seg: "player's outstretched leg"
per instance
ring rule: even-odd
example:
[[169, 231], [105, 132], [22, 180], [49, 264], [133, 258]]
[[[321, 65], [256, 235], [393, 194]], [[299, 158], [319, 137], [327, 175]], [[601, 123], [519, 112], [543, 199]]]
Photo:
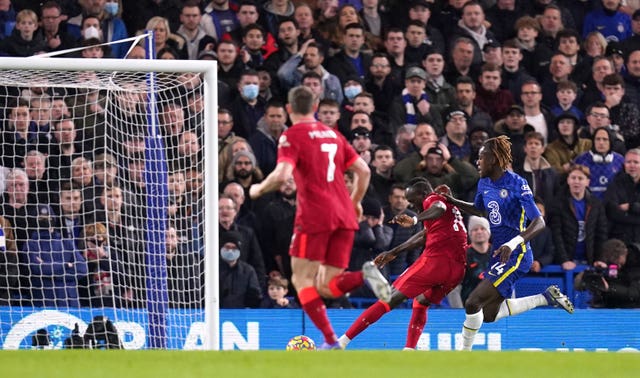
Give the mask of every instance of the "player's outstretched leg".
[[506, 299], [500, 306], [495, 320], [498, 320], [507, 316], [514, 316], [540, 306], [559, 306], [569, 313], [573, 313], [574, 307], [568, 297], [561, 292], [558, 286], [552, 285], [547, 288], [543, 293], [525, 297], [510, 299]]
[[348, 345], [350, 341], [378, 320], [386, 313], [392, 310], [388, 303], [379, 300], [368, 308], [357, 318], [346, 332], [338, 340], [343, 349]]
[[378, 299], [382, 301], [387, 303], [390, 301], [392, 292], [391, 286], [383, 275], [377, 267], [372, 261], [368, 261], [363, 264], [362, 270], [364, 279], [367, 283]]
[[566, 295], [561, 292], [558, 286], [553, 285], [548, 287], [542, 295], [544, 296], [548, 303], [548, 305], [556, 307], [558, 306], [563, 308], [566, 311], [571, 314], [574, 312], [574, 305]]

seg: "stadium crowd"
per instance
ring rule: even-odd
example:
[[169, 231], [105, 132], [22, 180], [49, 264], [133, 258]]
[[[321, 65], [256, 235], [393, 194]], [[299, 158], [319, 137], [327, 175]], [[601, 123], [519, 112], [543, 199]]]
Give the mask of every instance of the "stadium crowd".
[[[83, 47], [81, 51], [60, 53], [62, 57], [145, 59], [143, 45], [111, 42], [153, 31], [158, 59], [212, 59], [218, 61], [218, 97], [220, 276], [221, 308], [292, 308], [288, 250], [296, 205], [296, 183], [289, 179], [275, 195], [251, 201], [247, 189], [270, 173], [276, 165], [278, 139], [289, 124], [285, 95], [294, 85], [309, 86], [318, 98], [317, 119], [340, 132], [371, 167], [372, 175], [353, 249], [351, 269], [409, 239], [421, 226], [405, 229], [387, 221], [401, 213], [415, 216], [405, 196], [405, 184], [414, 177], [426, 177], [433, 186], [448, 184], [457, 198], [473, 201], [479, 176], [475, 165], [480, 146], [490, 137], [506, 134], [512, 142], [513, 170], [527, 180], [548, 223], [547, 230], [532, 242], [535, 258], [532, 274], [553, 263], [568, 271], [589, 264], [582, 286], [596, 294], [593, 306], [640, 307], [640, 0], [241, 0], [100, 0], [20, 1], [0, 0], [0, 55], [22, 57]], [[106, 98], [101, 91], [74, 91], [68, 88], [1, 87], [4, 108], [1, 132], [0, 305], [144, 307], [145, 287], [145, 118], [138, 118], [144, 98]], [[170, 166], [166, 262], [171, 306], [192, 308], [202, 306], [203, 132], [198, 117], [203, 112], [197, 77], [182, 77], [185, 88], [161, 103], [159, 122]], [[480, 277], [492, 250], [487, 220], [470, 220], [467, 276], [450, 304], [460, 306]], [[422, 251], [406, 251], [384, 269], [388, 276], [399, 275]], [[334, 307], [350, 307], [349, 297], [327, 303]], [[104, 127], [125, 122], [127, 132]], [[109, 105], [117, 114], [110, 120], [104, 109]], [[371, 297], [368, 288], [352, 296]]]

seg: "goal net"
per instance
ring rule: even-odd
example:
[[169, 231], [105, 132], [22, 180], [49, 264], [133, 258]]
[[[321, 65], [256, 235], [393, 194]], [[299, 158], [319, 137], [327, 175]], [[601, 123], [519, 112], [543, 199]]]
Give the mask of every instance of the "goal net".
[[[218, 349], [217, 276], [207, 272], [217, 270], [217, 212], [204, 213], [205, 205], [217, 204], [217, 141], [215, 137], [216, 65], [209, 61], [172, 61], [36, 58], [0, 58], [0, 104], [2, 120], [0, 150], [0, 190], [3, 194], [0, 235], [0, 340], [3, 349], [26, 348], [63, 348], [74, 332], [81, 337], [96, 316], [106, 317], [114, 324], [124, 348]], [[215, 180], [205, 186], [205, 177]]]

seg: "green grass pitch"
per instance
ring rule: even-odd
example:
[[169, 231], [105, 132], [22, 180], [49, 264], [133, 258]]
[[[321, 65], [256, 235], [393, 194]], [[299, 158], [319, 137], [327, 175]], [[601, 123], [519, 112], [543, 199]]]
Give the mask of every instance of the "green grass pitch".
[[378, 378], [431, 377], [435, 378], [456, 377], [508, 377], [512, 378], [531, 377], [542, 378], [561, 377], [565, 378], [606, 377], [620, 378], [640, 376], [640, 353], [558, 352], [461, 352], [343, 351], [294, 352], [278, 351], [232, 351], [214, 352], [160, 351], [138, 351], [68, 350], [63, 351], [0, 351], [0, 373], [2, 377], [93, 378], [158, 377], [253, 377], [315, 377], [342, 378], [359, 377]]

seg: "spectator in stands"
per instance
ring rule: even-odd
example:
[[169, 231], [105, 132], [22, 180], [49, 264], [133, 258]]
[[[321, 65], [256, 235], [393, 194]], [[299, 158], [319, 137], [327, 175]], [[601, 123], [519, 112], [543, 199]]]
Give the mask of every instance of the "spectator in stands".
[[38, 205], [37, 231], [32, 232], [24, 247], [24, 252], [28, 255], [31, 285], [30, 289], [32, 304], [37, 307], [45, 306], [50, 307], [65, 307], [76, 308], [80, 307], [78, 291], [78, 282], [86, 279], [87, 269], [86, 261], [76, 248], [72, 240], [66, 239], [54, 228], [55, 221], [53, 211], [49, 205]]
[[257, 72], [253, 70], [243, 72], [240, 76], [240, 79], [237, 85], [238, 95], [231, 105], [231, 111], [233, 115], [234, 125], [233, 124], [235, 134], [244, 138], [250, 138], [256, 132], [258, 120], [265, 114], [265, 101], [258, 96], [259, 92], [259, 77]]
[[239, 139], [232, 130], [233, 128], [233, 116], [231, 112], [224, 108], [218, 108], [218, 165], [219, 169], [218, 176], [219, 181], [223, 179], [228, 163], [227, 157], [230, 155], [228, 151], [232, 143]]
[[[490, 241], [491, 233], [488, 221], [486, 218], [475, 216], [470, 216], [468, 226], [470, 244], [467, 250], [467, 258], [466, 256], [467, 265], [464, 278], [458, 289], [451, 293], [454, 295], [448, 296], [449, 300], [453, 307], [462, 308], [469, 295], [482, 280], [490, 260], [492, 250]], [[452, 301], [452, 297], [456, 299], [456, 291], [458, 299]]]
[[288, 0], [272, 0], [264, 2], [261, 12], [261, 19], [264, 26], [265, 30], [274, 35], [278, 35], [278, 27], [283, 19], [290, 19], [294, 13], [295, 7], [292, 1]]
[[0, 4], [0, 41], [10, 35], [15, 26], [16, 22], [16, 12], [14, 7], [10, 0], [6, 1], [2, 1]]
[[508, 90], [500, 88], [501, 82], [501, 71], [500, 67], [492, 64], [487, 63], [482, 66], [480, 76], [478, 80], [480, 85], [477, 89], [478, 96], [475, 99], [475, 105], [490, 115], [492, 119], [497, 120], [504, 118], [511, 106], [515, 104], [514, 100], [511, 94]]
[[455, 102], [455, 88], [445, 80], [443, 73], [445, 64], [444, 55], [437, 50], [431, 50], [421, 57], [421, 63], [427, 75], [427, 80], [425, 90], [428, 96], [431, 105], [437, 112], [441, 114], [450, 106]]
[[390, 195], [391, 189], [396, 180], [393, 177], [393, 169], [395, 165], [394, 153], [392, 148], [386, 145], [378, 145], [373, 151], [373, 157], [371, 162], [372, 172], [370, 183], [370, 187], [376, 195], [377, 198], [383, 205], [387, 203], [388, 196]]
[[52, 129], [51, 124], [52, 119], [51, 108], [52, 103], [49, 95], [45, 94], [39, 96], [35, 96], [30, 99], [30, 109], [32, 125], [36, 127], [32, 130], [37, 135], [38, 141], [37, 150], [48, 155], [50, 152], [50, 141], [52, 137], [51, 133]]
[[[396, 215], [405, 214], [410, 217], [417, 216], [415, 212], [409, 209], [409, 203], [405, 194], [405, 185], [398, 183], [392, 185], [387, 201], [388, 205], [383, 207], [384, 215], [384, 219], [393, 219]], [[387, 269], [390, 276], [397, 276], [406, 270], [406, 268], [415, 262], [422, 252], [422, 248], [419, 247], [414, 249], [401, 252], [396, 258], [387, 264], [385, 268]], [[398, 223], [387, 223], [393, 232], [391, 240], [388, 249], [393, 248], [403, 243], [422, 229], [422, 224], [417, 224], [409, 228], [401, 227]]]
[[180, 242], [175, 228], [170, 225], [165, 233], [166, 244], [167, 282], [169, 296], [170, 306], [174, 308], [202, 308], [204, 297], [204, 261], [197, 252], [195, 253], [183, 243]]
[[[542, 268], [553, 263], [556, 255], [556, 251], [553, 239], [553, 233], [550, 227], [545, 227], [544, 230], [530, 241], [533, 254], [533, 262], [530, 269], [530, 272], [536, 273], [540, 272]], [[545, 221], [547, 221], [546, 214], [546, 206], [540, 198], [535, 198], [536, 205], [540, 211], [542, 216], [545, 217]]]
[[592, 195], [601, 200], [603, 200], [608, 186], [616, 174], [623, 169], [624, 161], [624, 157], [611, 149], [611, 141], [614, 137], [612, 132], [605, 127], [602, 127], [595, 130], [592, 140], [592, 145], [591, 150], [580, 155], [575, 158], [574, 162], [589, 168], [591, 177], [594, 177], [590, 182], [589, 189]]
[[531, 75], [524, 67], [522, 50], [515, 39], [512, 39], [505, 41], [502, 47], [502, 57], [501, 88], [509, 91], [514, 99], [520, 99], [521, 95], [521, 88], [523, 83], [533, 79]]
[[240, 183], [245, 189], [246, 192], [251, 185], [259, 182], [265, 177], [257, 165], [257, 162], [255, 156], [251, 151], [245, 150], [241, 150], [234, 154], [227, 172], [226, 179], [229, 181], [234, 181]]
[[575, 82], [568, 80], [557, 82], [557, 87], [556, 94], [557, 104], [550, 109], [552, 115], [556, 117], [565, 112], [569, 112], [573, 114], [580, 120], [584, 118], [583, 112], [574, 104], [578, 94], [578, 89]]
[[12, 225], [6, 218], [0, 215], [0, 233], [3, 237], [0, 241], [0, 305], [5, 306], [10, 305], [13, 297], [19, 295], [19, 289], [20, 285], [19, 276], [18, 253], [16, 246], [16, 242]]
[[47, 1], [40, 7], [42, 21], [41, 25], [43, 34], [46, 41], [47, 51], [58, 51], [70, 49], [76, 47], [76, 37], [66, 31], [66, 27], [61, 27], [61, 23], [64, 21], [61, 6], [55, 1]]
[[338, 122], [340, 118], [340, 105], [335, 100], [327, 99], [322, 99], [318, 104], [317, 119], [325, 125], [335, 130], [338, 130]]
[[467, 162], [462, 161], [451, 155], [446, 146], [439, 143], [437, 147], [433, 147], [428, 150], [423, 160], [417, 168], [415, 176], [420, 177], [425, 177], [431, 184], [434, 187], [444, 184], [450, 187], [452, 192], [458, 197], [463, 198], [469, 198], [479, 177], [476, 168]]
[[622, 41], [631, 36], [632, 31], [631, 24], [631, 19], [629, 15], [620, 11], [621, 0], [601, 0], [602, 8], [594, 10], [585, 15], [582, 33], [584, 37], [590, 32], [596, 30], [600, 32], [608, 41]]
[[619, 308], [635, 308], [640, 307], [640, 272], [633, 255], [639, 253], [635, 245], [625, 245], [624, 241], [617, 239], [609, 239], [604, 243], [599, 261], [595, 263], [595, 269], [585, 271], [578, 276], [578, 288], [588, 289], [593, 295], [591, 307]]
[[490, 40], [484, 45], [483, 52], [483, 60], [485, 63], [492, 64], [497, 66], [502, 67], [503, 63], [502, 56], [502, 45], [496, 40]]
[[23, 165], [29, 179], [29, 192], [35, 196], [38, 204], [53, 204], [58, 203], [58, 199], [57, 192], [58, 188], [57, 183], [50, 179], [47, 175], [47, 169], [46, 164], [47, 160], [44, 154], [36, 150], [30, 150], [24, 158]]
[[[497, 0], [494, 5], [489, 8], [486, 12], [486, 20], [490, 23], [492, 31], [498, 41], [503, 42], [515, 36], [515, 23], [518, 19], [526, 14], [526, 5], [521, 1], [501, 0]], [[518, 99], [518, 97], [514, 92], [514, 97]]]
[[[525, 134], [535, 130], [532, 126], [527, 123], [525, 116], [525, 112], [523, 108], [517, 105], [513, 105], [506, 117], [502, 120], [496, 122], [494, 129], [495, 133], [499, 135], [505, 135], [509, 137], [512, 145], [511, 152], [513, 161], [512, 163], [512, 167], [523, 167], [525, 155], [524, 150], [524, 138]], [[527, 91], [523, 91], [523, 97], [528, 96]]]
[[187, 47], [184, 39], [179, 34], [172, 33], [167, 18], [156, 16], [148, 20], [145, 30], [154, 30], [154, 36], [156, 51], [159, 51], [166, 47], [170, 47], [178, 52], [179, 59], [188, 59]]
[[[372, 63], [369, 68], [369, 72], [365, 80], [365, 90], [373, 95], [375, 108], [383, 113], [387, 114], [390, 105], [396, 93], [402, 90], [400, 82], [394, 75], [391, 75], [391, 64], [389, 56], [383, 53], [375, 53], [372, 58]], [[400, 38], [404, 41], [403, 37]]]
[[323, 67], [324, 57], [322, 49], [312, 40], [307, 40], [300, 48], [296, 54], [292, 54], [291, 57], [282, 64], [277, 71], [279, 80], [283, 89], [286, 91], [295, 86], [300, 85], [304, 74], [308, 72], [314, 72], [321, 76], [322, 94], [321, 99], [327, 98], [332, 99], [340, 103], [343, 101], [342, 84], [336, 76], [330, 73]]
[[614, 137], [611, 143], [611, 149], [617, 153], [624, 154], [626, 150], [623, 137], [615, 127], [611, 125], [609, 108], [603, 103], [598, 101], [589, 106], [586, 111], [586, 119], [588, 124], [577, 131], [580, 138], [585, 138], [592, 139], [595, 131], [596, 130], [601, 127], [605, 127], [614, 133]]
[[364, 0], [362, 3], [362, 7], [359, 11], [359, 15], [361, 19], [366, 31], [370, 33], [377, 43], [384, 37], [384, 32], [390, 27], [390, 21], [387, 12], [381, 12], [379, 0]]
[[557, 90], [557, 83], [564, 80], [569, 80], [574, 68], [571, 64], [569, 57], [557, 51], [551, 58], [549, 69], [549, 73], [543, 81], [541, 87], [542, 95], [541, 102], [547, 107], [552, 107], [555, 103], [555, 94]]
[[567, 12], [563, 12], [559, 6], [555, 4], [549, 4], [544, 7], [544, 11], [540, 19], [541, 31], [540, 35], [538, 39], [549, 48], [553, 50], [556, 45], [557, 47], [557, 34], [566, 27], [571, 29], [573, 25], [565, 25], [565, 17], [570, 16]]
[[251, 24], [242, 29], [243, 34], [242, 43], [240, 50], [240, 57], [249, 68], [256, 69], [262, 66], [267, 55], [267, 51], [263, 49], [266, 43], [265, 32], [262, 26], [258, 24]]
[[470, 77], [475, 81], [479, 75], [479, 65], [474, 65], [474, 44], [471, 39], [464, 37], [458, 37], [452, 44], [450, 48], [450, 55], [451, 60], [446, 67], [444, 75], [446, 80], [451, 83], [455, 83], [459, 77], [466, 76]]
[[9, 105], [9, 109], [8, 116], [2, 127], [2, 143], [0, 146], [0, 155], [2, 159], [2, 166], [9, 168], [20, 167], [23, 158], [29, 150], [36, 149], [39, 141], [38, 135], [33, 133], [29, 130], [36, 127], [32, 123], [28, 102], [20, 101], [12, 105]]
[[[351, 144], [354, 149], [358, 155], [364, 159], [367, 164], [371, 163], [373, 156], [372, 144], [371, 139], [371, 130], [366, 127], [358, 126], [350, 131], [350, 138]], [[355, 116], [360, 114], [356, 114]]]
[[636, 9], [633, 13], [631, 17], [631, 30], [632, 34], [627, 38], [621, 41], [621, 48], [624, 52], [624, 56], [629, 57], [632, 52], [640, 49], [640, 9]]
[[591, 176], [588, 168], [582, 165], [576, 164], [570, 167], [566, 181], [567, 185], [563, 192], [556, 197], [549, 207], [549, 221], [556, 250], [556, 263], [561, 264], [564, 270], [573, 270], [577, 264], [585, 264], [592, 265], [600, 253], [603, 242], [607, 239], [608, 227], [605, 211], [603, 204], [587, 190]]
[[241, 247], [243, 242], [242, 237], [238, 231], [228, 231], [220, 234], [220, 255], [221, 261], [219, 265], [220, 307], [223, 308], [257, 308], [262, 298], [261, 287], [255, 269], [241, 258]]
[[296, 185], [292, 176], [283, 183], [274, 199], [269, 202], [261, 213], [260, 220], [263, 228], [261, 244], [263, 250], [268, 251], [272, 258], [272, 260], [267, 259], [267, 263], [274, 262], [274, 266], [267, 266], [268, 272], [279, 271], [283, 277], [290, 279], [292, 274], [289, 252], [289, 247], [292, 234], [296, 208]]
[[464, 111], [467, 117], [467, 122], [470, 130], [476, 127], [481, 127], [488, 130], [493, 129], [494, 123], [490, 115], [478, 108], [475, 104], [475, 99], [477, 95], [475, 82], [470, 78], [465, 76], [457, 79], [455, 86], [455, 100], [451, 108], [445, 111], [449, 111], [452, 109]]
[[384, 52], [388, 58], [390, 66], [389, 75], [393, 78], [394, 82], [402, 82], [404, 71], [406, 66], [405, 61], [405, 51], [407, 47], [407, 41], [402, 29], [394, 27], [385, 32], [384, 47]]
[[204, 19], [212, 20], [215, 33], [211, 36], [216, 40], [219, 41], [223, 40], [223, 36], [225, 33], [229, 33], [240, 27], [236, 14], [238, 9], [235, 3], [233, 3], [228, 0], [217, 0], [211, 1], [204, 7], [204, 13], [208, 17], [203, 17], [203, 23], [208, 22]]
[[95, 208], [94, 201], [97, 197], [96, 192], [97, 187], [94, 178], [92, 161], [83, 157], [77, 157], [71, 163], [71, 179], [74, 184], [80, 187], [83, 193], [84, 205], [84, 210], [87, 212], [91, 212]]
[[[553, 117], [542, 102], [543, 96], [541, 86], [535, 81], [529, 81], [522, 84], [521, 97], [522, 107], [524, 111], [526, 123], [530, 125], [544, 136], [546, 142], [554, 141], [557, 137], [557, 132], [553, 127]], [[555, 91], [551, 94], [555, 97]]]
[[525, 156], [523, 166], [519, 167], [514, 167], [514, 171], [527, 180], [534, 197], [540, 198], [544, 204], [551, 203], [558, 183], [558, 175], [555, 170], [550, 164], [542, 155], [545, 150], [545, 144], [543, 136], [539, 133], [534, 131], [525, 134], [524, 139], [524, 148]]
[[[277, 50], [269, 55], [264, 64], [264, 68], [275, 78], [280, 67], [293, 56], [299, 52], [303, 43], [299, 42], [300, 31], [294, 19], [290, 18], [283, 18], [278, 22], [277, 46]], [[269, 53], [269, 34], [266, 38], [265, 50]], [[304, 52], [299, 55], [304, 55]]]
[[6, 55], [14, 57], [29, 57], [46, 51], [47, 47], [45, 39], [41, 34], [37, 32], [38, 26], [38, 17], [35, 12], [29, 9], [24, 9], [16, 14], [16, 23], [15, 28], [11, 34], [0, 41], [0, 51]]
[[584, 39], [582, 44], [584, 45], [583, 49], [586, 55], [592, 58], [595, 58], [599, 56], [605, 56], [607, 44], [607, 40], [597, 31], [590, 32]]
[[640, 179], [640, 149], [635, 148], [628, 151], [625, 155], [624, 172], [619, 172], [608, 186], [605, 198], [605, 202], [608, 218], [610, 222], [610, 237], [622, 239], [626, 244], [640, 242], [640, 196], [636, 188]]
[[349, 77], [358, 77], [362, 79], [369, 70], [371, 63], [371, 56], [361, 51], [365, 42], [364, 29], [361, 24], [354, 22], [346, 26], [342, 40], [344, 47], [329, 59], [326, 66], [329, 72], [337, 76], [341, 83], [346, 84]]
[[[29, 193], [29, 180], [25, 170], [14, 168], [5, 176], [6, 188], [3, 197], [2, 216], [13, 225], [15, 236], [17, 251], [23, 251], [24, 244], [29, 236], [29, 233], [35, 225], [35, 218], [37, 211], [35, 197]], [[21, 256], [20, 262], [26, 264], [27, 260]], [[24, 273], [24, 266], [21, 266], [21, 273]]]
[[311, 71], [307, 71], [302, 76], [302, 85], [310, 89], [311, 90], [315, 100], [318, 101], [324, 94], [324, 89], [322, 85], [322, 79], [321, 75], [317, 74], [318, 73]]
[[[627, 55], [626, 66], [626, 75], [624, 75], [625, 83], [625, 92], [633, 103], [640, 107], [640, 45], [639, 49], [631, 52]], [[640, 17], [637, 23], [640, 24]]]
[[143, 222], [144, 216], [135, 217], [125, 212], [126, 208], [123, 199], [123, 190], [118, 186], [104, 186], [99, 196], [99, 205], [102, 210], [93, 215], [90, 220], [104, 223], [108, 226], [109, 245], [117, 259], [122, 262], [127, 275], [125, 284], [126, 290], [122, 295], [124, 305], [137, 307], [144, 306], [145, 300], [145, 251]]
[[223, 193], [233, 199], [239, 209], [236, 219], [237, 224], [250, 228], [258, 234], [261, 230], [261, 224], [255, 212], [249, 207], [250, 203], [246, 201], [244, 188], [238, 182], [229, 182], [224, 186]]
[[309, 39], [314, 39], [315, 41], [323, 46], [328, 47], [329, 43], [325, 41], [315, 24], [314, 14], [312, 7], [308, 4], [304, 2], [298, 3], [295, 9], [293, 17], [297, 23], [300, 31], [300, 35], [299, 38], [301, 43]]
[[295, 298], [287, 298], [289, 282], [286, 278], [277, 276], [269, 279], [267, 286], [267, 296], [264, 296], [260, 305], [260, 308], [269, 309], [287, 309], [300, 308]]
[[604, 77], [602, 82], [604, 90], [605, 103], [610, 111], [610, 121], [612, 125], [617, 125], [620, 133], [624, 139], [626, 148], [628, 149], [640, 146], [640, 110], [636, 104], [625, 100], [625, 82], [620, 74], [614, 73]]
[[471, 154], [468, 160], [472, 165], [475, 165], [479, 157], [479, 152], [485, 141], [490, 138], [492, 134], [492, 130], [479, 126], [475, 126], [469, 130], [469, 140], [471, 148]]
[[281, 134], [286, 130], [287, 114], [283, 104], [272, 102], [267, 104], [265, 114], [258, 122], [258, 129], [249, 140], [257, 160], [260, 168], [265, 175], [269, 174], [275, 167], [276, 163], [278, 142]]
[[604, 86], [601, 84], [604, 77], [613, 73], [614, 73], [614, 66], [612, 61], [608, 58], [603, 56], [594, 57], [591, 69], [592, 74], [590, 79], [584, 84], [584, 88], [580, 103], [580, 108], [585, 109], [596, 101], [602, 101], [604, 98]]
[[80, 241], [81, 253], [87, 264], [87, 276], [86, 283], [82, 282], [79, 292], [83, 305], [88, 305], [93, 307], [114, 306], [121, 306], [120, 300], [124, 292], [125, 286], [124, 267], [110, 248], [108, 231], [106, 227], [103, 223], [91, 223], [81, 228]]
[[80, 237], [81, 239], [84, 222], [82, 208], [83, 199], [81, 190], [69, 181], [66, 181], [61, 184], [59, 194], [59, 211], [60, 215], [57, 220], [58, 221], [55, 227], [59, 230], [65, 239], [73, 240], [76, 248], [81, 248]]
[[[419, 165], [429, 149], [429, 148], [437, 146], [438, 141], [438, 137], [433, 127], [428, 122], [419, 122], [415, 129], [411, 143], [411, 150], [408, 149], [406, 157], [399, 161], [394, 168], [393, 174], [397, 182], [402, 183], [407, 183], [415, 176]], [[401, 145], [402, 143], [397, 144]]]
[[620, 43], [615, 41], [610, 41], [612, 42], [608, 43], [605, 56], [609, 57], [612, 61], [615, 69], [615, 73], [622, 74], [626, 72], [625, 63], [625, 56], [622, 50], [621, 51]]
[[[362, 202], [363, 216], [359, 223], [359, 228], [356, 232], [353, 244], [353, 249], [350, 258], [347, 270], [354, 272], [359, 270], [365, 262], [369, 261], [376, 257], [380, 252], [387, 250], [388, 246], [391, 241], [393, 233], [392, 229], [384, 223], [384, 214], [380, 202], [376, 199], [366, 195]], [[363, 286], [351, 292], [351, 295], [355, 297], [374, 297], [374, 293], [367, 286]]]
[[455, 40], [461, 37], [465, 37], [472, 41], [474, 49], [472, 64], [479, 65], [483, 62], [482, 52], [485, 44], [490, 40], [497, 40], [492, 31], [485, 26], [485, 14], [481, 4], [475, 1], [467, 1], [462, 7], [462, 16], [461, 21], [453, 31], [450, 37], [450, 44], [453, 44]]
[[552, 54], [552, 48], [543, 43], [537, 42], [541, 31], [540, 23], [534, 18], [530, 16], [523, 16], [516, 21], [515, 26], [517, 34], [515, 41], [518, 46], [521, 50], [523, 55], [522, 64], [526, 71], [538, 80], [542, 80], [549, 64]]
[[196, 60], [200, 51], [200, 42], [207, 36], [207, 32], [202, 24], [202, 14], [199, 5], [199, 1], [194, 0], [184, 1], [180, 15], [180, 26], [176, 32], [183, 38], [185, 42], [188, 60]]
[[[232, 41], [223, 41], [225, 40], [219, 42], [216, 47], [216, 51], [218, 59], [218, 75], [219, 79], [231, 88], [236, 88], [241, 75], [247, 68], [238, 53], [239, 45]], [[237, 95], [233, 94], [234, 98]]]
[[410, 20], [405, 31], [406, 46], [403, 53], [405, 66], [409, 67], [410, 66], [419, 65], [426, 54], [430, 51], [443, 51], [435, 49], [432, 45], [432, 41], [427, 38], [426, 31], [426, 25], [418, 20]]
[[405, 78], [405, 87], [400, 95], [397, 95], [389, 109], [389, 118], [394, 128], [400, 127], [402, 125], [416, 125], [421, 122], [428, 122], [438, 131], [438, 135], [444, 135], [442, 120], [440, 114], [433, 108], [432, 108], [425, 90], [427, 77], [425, 71], [419, 67], [411, 67], [406, 71]]
[[[222, 35], [217, 35], [215, 28], [203, 41], [204, 44], [211, 44], [215, 46], [215, 42], [224, 40], [227, 41], [231, 40], [238, 45], [242, 45], [242, 31], [247, 25], [258, 23], [259, 17], [259, 11], [258, 6], [254, 1], [248, 0], [239, 3], [237, 11], [235, 15], [237, 19], [238, 25], [234, 27], [231, 31], [226, 32]], [[211, 20], [210, 14], [203, 14], [203, 21], [207, 18]], [[269, 32], [267, 37], [271, 39], [270, 44], [274, 44], [273, 37]], [[209, 48], [201, 45], [200, 50]], [[213, 28], [213, 21], [210, 22]]]
[[558, 174], [563, 174], [568, 173], [568, 169], [575, 158], [579, 155], [589, 150], [592, 144], [591, 139], [581, 138], [578, 135], [579, 121], [575, 114], [565, 112], [557, 116], [555, 120], [555, 127], [558, 131], [559, 137], [548, 145], [544, 152], [544, 156], [552, 167], [555, 169]]
[[445, 117], [446, 121], [445, 126], [445, 135], [440, 138], [439, 142], [447, 147], [447, 149], [451, 152], [452, 156], [460, 160], [469, 162], [469, 157], [471, 153], [471, 148], [469, 139], [467, 134], [468, 130], [466, 115], [463, 111], [452, 109]]

